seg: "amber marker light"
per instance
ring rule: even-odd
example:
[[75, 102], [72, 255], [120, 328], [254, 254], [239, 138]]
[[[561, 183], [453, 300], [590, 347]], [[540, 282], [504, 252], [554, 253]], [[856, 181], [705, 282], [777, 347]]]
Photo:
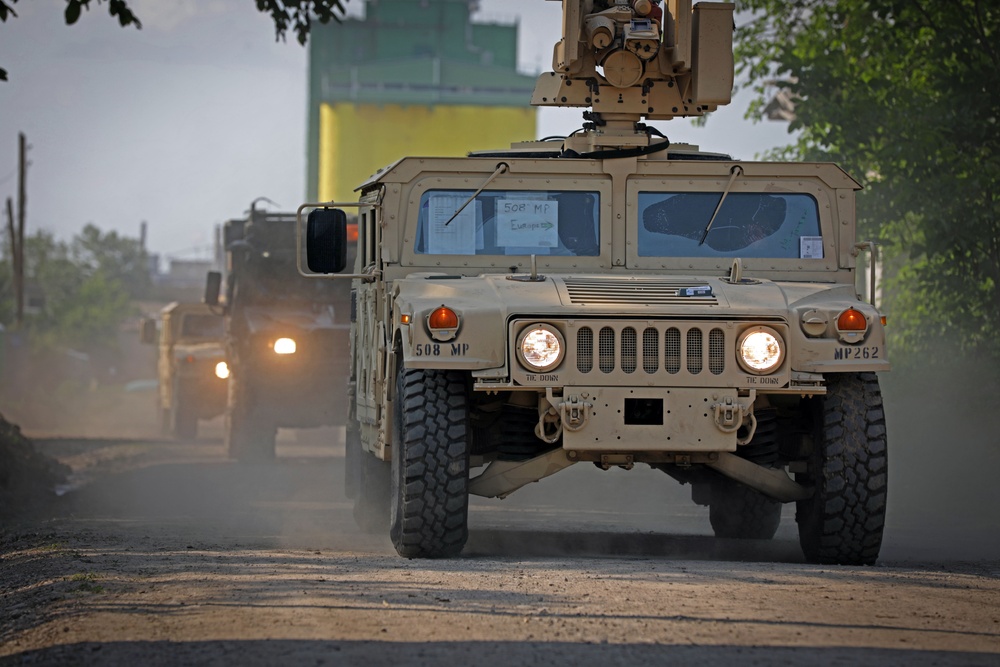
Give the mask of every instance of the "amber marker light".
[[458, 327], [458, 317], [456, 313], [449, 308], [442, 306], [433, 311], [428, 318], [428, 326], [432, 329], [440, 330], [441, 329], [454, 329]]
[[837, 326], [840, 331], [865, 331], [868, 327], [867, 318], [858, 310], [851, 308], [841, 313], [837, 321]]
[[357, 243], [359, 236], [358, 227], [357, 223], [349, 223], [346, 228], [347, 236], [347, 241], [351, 243]]
[[402, 314], [400, 317], [401, 324], [405, 325], [409, 325], [411, 320], [411, 316], [408, 314]]
[[460, 319], [457, 313], [449, 307], [442, 305], [431, 312], [426, 319], [426, 325], [433, 339], [442, 342], [446, 342], [454, 339], [457, 335], [460, 324]]

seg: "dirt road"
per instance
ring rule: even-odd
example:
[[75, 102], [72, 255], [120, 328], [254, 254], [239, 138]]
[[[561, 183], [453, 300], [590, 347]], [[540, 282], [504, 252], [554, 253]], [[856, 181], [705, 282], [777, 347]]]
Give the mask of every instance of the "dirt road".
[[580, 465], [502, 501], [473, 500], [470, 544], [460, 559], [414, 562], [395, 557], [386, 538], [356, 532], [347, 500], [341, 495], [342, 433], [333, 431], [307, 442], [283, 433], [276, 464], [248, 467], [228, 461], [215, 437], [187, 444], [127, 441], [41, 441], [39, 448], [74, 466], [79, 487], [65, 494], [43, 522], [25, 523], [3, 532], [0, 545], [0, 664], [151, 665], [204, 664], [486, 665], [673, 664], [759, 664], [1000, 665], [1000, 555], [996, 535], [968, 529], [960, 516], [928, 538], [927, 523], [896, 510], [879, 566], [867, 568], [822, 567], [802, 563], [790, 508], [774, 541], [748, 544], [711, 539], [706, 511], [691, 504], [687, 491], [653, 469], [607, 472]]

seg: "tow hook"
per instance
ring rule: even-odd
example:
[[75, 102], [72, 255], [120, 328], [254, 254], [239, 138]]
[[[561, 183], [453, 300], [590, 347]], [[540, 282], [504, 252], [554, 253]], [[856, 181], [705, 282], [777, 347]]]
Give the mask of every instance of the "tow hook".
[[564, 399], [559, 406], [561, 413], [564, 428], [571, 431], [577, 431], [584, 426], [589, 416], [589, 411], [591, 404], [582, 400], [579, 396], [573, 395]]
[[535, 428], [535, 433], [538, 438], [549, 444], [555, 443], [561, 436], [563, 429], [570, 431], [577, 431], [584, 427], [588, 419], [592, 404], [577, 395], [562, 398], [554, 396], [552, 388], [547, 388], [545, 400], [539, 407], [539, 421]]
[[748, 418], [750, 423], [747, 435], [738, 440], [738, 444], [746, 444], [753, 436], [756, 429], [756, 420], [751, 409], [755, 399], [755, 391], [751, 391], [745, 403], [732, 396], [728, 396], [713, 404], [711, 408], [714, 412], [715, 421], [718, 428], [727, 434], [737, 431]]

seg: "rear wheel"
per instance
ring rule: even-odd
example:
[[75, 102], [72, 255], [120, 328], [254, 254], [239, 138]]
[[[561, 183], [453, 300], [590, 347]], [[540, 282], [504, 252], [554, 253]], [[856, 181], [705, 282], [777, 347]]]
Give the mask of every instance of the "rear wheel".
[[814, 488], [814, 496], [797, 502], [796, 520], [799, 527], [800, 544], [807, 559], [812, 562], [827, 564], [872, 565], [879, 554], [883, 533], [887, 496], [887, 441], [883, 405], [877, 376], [873, 373], [829, 375], [827, 381], [827, 394], [814, 401], [814, 422], [813, 445], [806, 472], [797, 475], [797, 482]]
[[349, 497], [353, 499], [353, 517], [356, 524], [364, 533], [383, 533], [389, 528], [390, 486], [390, 465], [380, 460], [370, 453], [362, 450], [360, 431], [349, 424], [347, 432], [345, 490]]
[[781, 503], [772, 499], [749, 487], [729, 479], [720, 479], [712, 483], [710, 509], [710, 521], [716, 537], [732, 539], [758, 539], [767, 540], [773, 538], [779, 526], [781, 517]]
[[[747, 486], [721, 475], [711, 482], [710, 521], [716, 537], [732, 539], [772, 539], [780, 524], [782, 504]], [[766, 407], [755, 410], [756, 426], [753, 438], [749, 443], [738, 448], [737, 455], [759, 465], [772, 468], [777, 462], [777, 411]]]
[[397, 378], [395, 402], [395, 435], [393, 445], [390, 536], [398, 554], [412, 558], [450, 557], [460, 553], [468, 538], [468, 477], [469, 473], [468, 400], [464, 376], [459, 372], [401, 368]]

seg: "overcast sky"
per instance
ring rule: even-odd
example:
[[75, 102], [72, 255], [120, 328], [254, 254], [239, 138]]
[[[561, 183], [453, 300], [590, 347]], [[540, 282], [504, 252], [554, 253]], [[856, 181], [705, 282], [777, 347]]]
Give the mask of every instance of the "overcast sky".
[[[150, 251], [181, 258], [207, 257], [215, 224], [242, 214], [254, 197], [267, 196], [288, 210], [297, 207], [305, 195], [307, 51], [293, 40], [276, 44], [271, 19], [256, 10], [253, 0], [129, 0], [143, 22], [143, 29], [121, 28], [107, 14], [106, 4], [85, 13], [75, 27], [63, 24], [64, 0], [28, 0], [14, 5], [19, 16], [0, 25], [0, 65], [8, 70], [10, 81], [0, 84], [0, 204], [16, 194], [17, 134], [24, 131], [30, 143], [27, 208], [29, 232], [43, 227], [68, 240], [87, 223], [137, 237], [141, 221], [148, 221]], [[739, 96], [733, 105], [715, 113], [705, 128], [695, 128], [688, 119], [656, 124], [675, 142], [686, 142], [744, 159], [789, 141], [785, 123], [752, 124], [742, 120], [748, 99]], [[520, 23], [519, 67], [528, 74], [551, 68], [551, 45], [560, 38], [560, 3], [543, 0], [482, 0], [477, 19]], [[580, 126], [580, 110], [540, 110], [538, 135], [565, 134]], [[347, 3], [353, 14], [362, 11], [362, 0]]]

